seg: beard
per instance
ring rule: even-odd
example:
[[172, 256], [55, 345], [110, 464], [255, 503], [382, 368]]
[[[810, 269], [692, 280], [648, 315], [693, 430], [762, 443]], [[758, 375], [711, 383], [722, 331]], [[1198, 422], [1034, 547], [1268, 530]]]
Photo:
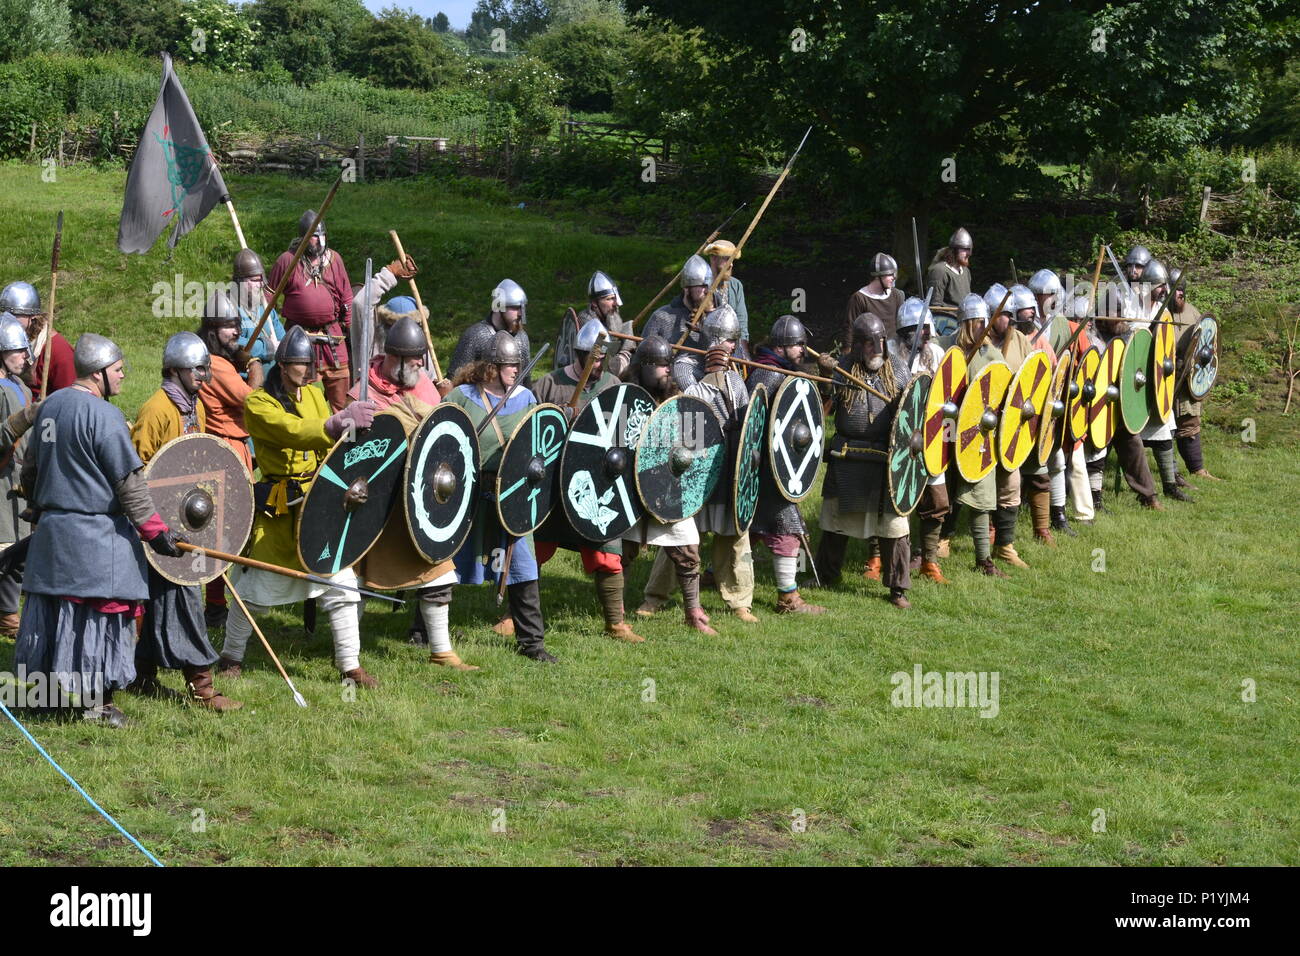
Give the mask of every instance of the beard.
[[883, 366], [885, 358], [881, 355], [872, 355], [865, 360], [865, 367], [872, 372], [878, 372]]
[[421, 375], [420, 369], [402, 364], [396, 371], [396, 382], [402, 389], [412, 389], [419, 383], [419, 379]]

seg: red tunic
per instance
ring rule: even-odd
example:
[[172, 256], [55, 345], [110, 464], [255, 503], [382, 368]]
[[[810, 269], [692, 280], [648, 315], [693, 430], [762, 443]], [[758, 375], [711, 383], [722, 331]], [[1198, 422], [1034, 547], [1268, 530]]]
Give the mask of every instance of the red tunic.
[[[284, 290], [280, 312], [286, 330], [296, 325], [314, 333], [322, 333], [339, 337], [343, 340], [333, 345], [317, 345], [318, 366], [333, 368], [345, 367], [349, 361], [346, 339], [349, 325], [352, 296], [350, 281], [340, 255], [331, 248], [325, 251], [326, 261], [318, 278], [310, 278], [305, 257], [299, 263]], [[277, 287], [293, 257], [293, 251], [286, 251], [279, 256], [268, 279], [271, 288]]]
[[[73, 348], [57, 330], [53, 334], [50, 346], [51, 364], [48, 384], [49, 394], [71, 385], [76, 381], [75, 361]], [[44, 351], [41, 352], [33, 368], [30, 384], [34, 399], [38, 401], [45, 397], [41, 393], [44, 363]]]

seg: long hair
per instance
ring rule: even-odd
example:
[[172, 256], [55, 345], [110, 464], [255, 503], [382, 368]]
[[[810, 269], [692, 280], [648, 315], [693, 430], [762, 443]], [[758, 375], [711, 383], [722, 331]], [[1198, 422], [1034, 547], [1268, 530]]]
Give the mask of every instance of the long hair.
[[264, 390], [275, 399], [291, 414], [296, 415], [300, 414], [293, 399], [289, 394], [282, 378], [280, 363], [276, 363], [265, 375], [263, 386]]
[[474, 386], [486, 386], [499, 380], [499, 371], [494, 363], [484, 360], [477, 360], [461, 367], [455, 374], [452, 380], [452, 386], [456, 387], [463, 384], [468, 384]]
[[[975, 346], [977, 341], [984, 337], [983, 328], [979, 332], [975, 332], [975, 324], [972, 320], [960, 323], [957, 334], [956, 344], [966, 352], [970, 352]], [[991, 319], [985, 321], [991, 323]]]

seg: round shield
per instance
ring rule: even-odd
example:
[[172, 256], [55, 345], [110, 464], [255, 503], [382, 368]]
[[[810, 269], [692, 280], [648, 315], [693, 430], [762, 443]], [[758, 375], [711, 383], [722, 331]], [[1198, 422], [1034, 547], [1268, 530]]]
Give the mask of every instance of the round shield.
[[726, 467], [726, 445], [718, 417], [706, 401], [690, 396], [678, 395], [666, 400], [655, 410], [636, 448], [635, 469], [637, 491], [646, 511], [660, 522], [671, 522], [694, 516], [712, 495]]
[[1219, 344], [1217, 320], [1205, 315], [1198, 324], [1184, 331], [1180, 339], [1179, 350], [1179, 375], [1185, 378], [1188, 393], [1193, 400], [1199, 401], [1211, 390], [1217, 377]]
[[748, 530], [756, 511], [759, 496], [763, 454], [763, 447], [768, 421], [768, 394], [765, 386], [759, 385], [751, 393], [740, 433], [734, 468], [734, 522], [737, 535], [742, 535]]
[[[234, 554], [241, 553], [251, 532], [254, 518], [254, 503], [251, 480], [243, 461], [224, 439], [202, 433], [179, 436], [163, 445], [146, 464], [143, 474], [157, 511], [169, 528], [197, 546]], [[201, 585], [214, 580], [229, 568], [229, 563], [191, 552], [175, 558], [161, 555], [146, 547], [144, 553], [151, 566], [165, 579], [177, 585]]]
[[403, 492], [407, 529], [416, 548], [428, 561], [436, 563], [454, 556], [469, 535], [475, 510], [481, 460], [477, 434], [470, 418], [462, 408], [450, 403], [440, 403], [413, 433], [404, 475]]
[[895, 509], [899, 515], [906, 516], [915, 509], [925, 488], [928, 475], [926, 468], [924, 433], [926, 403], [932, 387], [930, 375], [918, 374], [911, 380], [901, 396], [891, 429], [887, 456], [889, 491]]
[[561, 498], [565, 515], [573, 529], [584, 539], [600, 543], [619, 537], [640, 519], [644, 509], [635, 492], [635, 449], [655, 407], [650, 395], [639, 386], [624, 383], [595, 394], [571, 425], [561, 457]]
[[1012, 378], [1010, 367], [1003, 362], [992, 362], [980, 371], [965, 391], [958, 415], [955, 453], [960, 474], [968, 482], [977, 482], [991, 471], [996, 462], [995, 435], [1000, 410]]
[[1125, 428], [1134, 435], [1140, 433], [1150, 418], [1148, 399], [1150, 391], [1149, 372], [1153, 348], [1152, 332], [1146, 328], [1135, 329], [1125, 348], [1119, 381], [1120, 391], [1120, 409]]
[[1168, 311], [1162, 313], [1162, 322], [1152, 326], [1153, 348], [1148, 376], [1149, 380], [1149, 403], [1152, 416], [1162, 422], [1168, 419], [1173, 409], [1174, 389], [1176, 382], [1176, 336]]
[[964, 352], [956, 345], [946, 351], [933, 377], [926, 403], [924, 429], [924, 458], [927, 471], [934, 478], [945, 472], [949, 463], [951, 452], [950, 437], [955, 426], [958, 410], [967, 386], [967, 363]]
[[515, 537], [522, 537], [531, 533], [549, 516], [557, 500], [559, 464], [568, 422], [563, 410], [557, 405], [547, 403], [534, 406], [520, 422], [503, 452], [498, 470], [496, 490], [498, 515], [503, 529]]
[[1108, 446], [1113, 438], [1116, 426], [1120, 389], [1118, 382], [1121, 372], [1125, 344], [1121, 338], [1115, 338], [1110, 341], [1100, 358], [1093, 381], [1093, 394], [1088, 407], [1088, 440], [1095, 451]]
[[554, 367], [558, 369], [566, 367], [574, 361], [574, 349], [573, 345], [578, 331], [578, 319], [575, 310], [569, 307], [561, 320], [555, 348]]
[[1044, 410], [1047, 404], [1047, 395], [1051, 385], [1051, 359], [1043, 350], [1034, 350], [1027, 356], [1008, 389], [998, 425], [997, 444], [998, 463], [1008, 470], [1019, 469], [1035, 449]]
[[1044, 417], [1038, 429], [1037, 459], [1039, 466], [1045, 466], [1053, 454], [1063, 445], [1066, 428], [1067, 384], [1070, 380], [1072, 352], [1064, 349], [1057, 358], [1047, 395], [1047, 404], [1042, 413]]
[[790, 376], [781, 384], [772, 400], [769, 418], [769, 463], [776, 487], [781, 496], [790, 502], [798, 502], [811, 493], [823, 453], [824, 425], [823, 408], [814, 384], [807, 379]]
[[382, 413], [376, 416], [371, 427], [337, 443], [321, 466], [307, 493], [299, 514], [297, 547], [300, 561], [308, 571], [321, 575], [334, 574], [355, 564], [376, 542], [397, 499], [408, 443], [402, 423], [395, 415]]
[[1089, 413], [1094, 391], [1096, 374], [1101, 361], [1101, 352], [1095, 347], [1089, 347], [1074, 364], [1067, 403], [1067, 422], [1068, 434], [1072, 441], [1082, 441], [1088, 437]]

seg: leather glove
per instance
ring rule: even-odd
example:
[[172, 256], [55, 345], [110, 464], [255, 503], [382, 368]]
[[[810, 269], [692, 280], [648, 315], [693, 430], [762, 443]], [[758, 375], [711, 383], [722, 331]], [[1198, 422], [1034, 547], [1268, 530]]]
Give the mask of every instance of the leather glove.
[[332, 439], [337, 439], [344, 433], [348, 421], [352, 422], [356, 430], [364, 430], [372, 425], [377, 405], [372, 401], [364, 401], [358, 400], [353, 402], [327, 420], [325, 424], [325, 431]]
[[833, 371], [837, 368], [838, 364], [833, 357], [825, 353], [819, 353], [816, 362], [820, 369], [827, 372]]
[[413, 259], [408, 255], [404, 263], [400, 260], [395, 260], [388, 264], [387, 268], [394, 276], [397, 280], [408, 280], [418, 273], [418, 269]]
[[32, 402], [12, 414], [5, 422], [15, 440], [31, 428], [39, 411], [41, 402]]
[[161, 555], [171, 557], [181, 557], [183, 553], [177, 546], [178, 543], [183, 543], [187, 541], [185, 537], [176, 533], [170, 529], [166, 529], [147, 541], [154, 552]]
[[705, 358], [705, 373], [711, 373], [724, 371], [728, 368], [730, 356], [724, 348], [718, 347], [709, 350]]
[[243, 346], [235, 349], [234, 353], [230, 356], [230, 360], [236, 371], [242, 374], [246, 371], [250, 363], [253, 359], [249, 352], [244, 351]]

